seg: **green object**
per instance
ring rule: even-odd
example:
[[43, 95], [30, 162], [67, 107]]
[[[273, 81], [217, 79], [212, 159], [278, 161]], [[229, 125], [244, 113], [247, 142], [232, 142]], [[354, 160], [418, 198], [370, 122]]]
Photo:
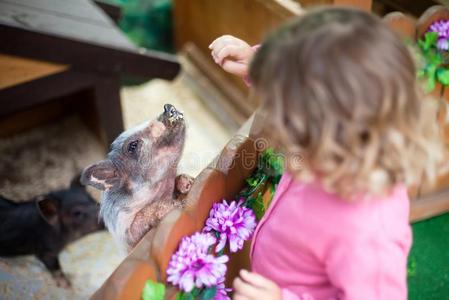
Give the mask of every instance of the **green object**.
[[119, 27], [128, 37], [132, 41], [138, 46], [161, 51], [172, 53], [174, 52], [172, 31], [172, 0], [104, 0], [107, 2], [120, 6], [122, 10], [122, 17], [119, 23]]
[[144, 288], [142, 292], [142, 299], [145, 300], [164, 300], [165, 294], [165, 287], [162, 283], [157, 283], [151, 280], [147, 280], [145, 284]]
[[449, 85], [449, 69], [439, 69], [436, 73], [437, 75], [438, 81], [442, 83], [444, 85]]
[[418, 44], [420, 50], [421, 50], [420, 56], [423, 65], [421, 69], [417, 71], [419, 77], [428, 79], [425, 87], [427, 92], [431, 92], [435, 89], [437, 81], [441, 83], [442, 85], [447, 86], [449, 85], [449, 69], [447, 69], [448, 62], [445, 54], [444, 56], [444, 51], [438, 49], [437, 46], [438, 37], [438, 33], [434, 32], [427, 32], [423, 39], [418, 40], [417, 44]]
[[408, 278], [409, 300], [438, 300], [449, 299], [449, 213], [443, 215], [413, 224], [413, 245], [409, 256], [408, 265]]
[[195, 298], [192, 294], [192, 293], [179, 292], [176, 297], [176, 300], [194, 300]]
[[267, 206], [266, 208], [263, 201], [263, 197], [261, 192], [259, 192], [257, 196], [257, 198], [256, 196], [252, 205], [252, 208], [256, 217], [256, 219], [260, 221], [264, 214], [267, 208]]
[[202, 291], [199, 297], [202, 300], [212, 300], [214, 297], [217, 291], [217, 289], [214, 285], [213, 287], [210, 287]]
[[238, 194], [237, 198], [243, 197], [246, 198], [245, 206], [252, 209], [256, 216], [257, 220], [260, 220], [263, 216], [267, 209], [269, 204], [264, 204], [262, 192], [259, 191], [255, 197], [252, 195], [264, 184], [270, 184], [271, 199], [274, 196], [275, 190], [284, 170], [284, 159], [282, 155], [275, 153], [272, 148], [268, 148], [260, 155], [256, 169], [250, 177], [246, 179], [247, 186]]

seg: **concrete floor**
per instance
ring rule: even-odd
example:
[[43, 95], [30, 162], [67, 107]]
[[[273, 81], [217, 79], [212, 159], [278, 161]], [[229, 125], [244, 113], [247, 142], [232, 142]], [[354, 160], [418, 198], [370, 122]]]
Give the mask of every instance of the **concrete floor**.
[[[72, 176], [80, 169], [102, 157], [101, 147], [92, 135], [77, 118], [71, 117], [56, 124], [45, 126], [17, 136], [0, 140], [0, 166], [6, 165], [15, 180], [0, 177], [0, 194], [22, 201], [36, 195], [67, 186]], [[68, 290], [56, 287], [50, 275], [39, 261], [33, 256], [10, 258], [0, 258], [0, 299], [87, 299], [103, 282], [121, 261], [122, 257], [109, 234], [105, 232], [99, 232], [87, 236], [69, 245], [60, 255], [62, 268], [71, 280], [73, 287]], [[183, 112], [188, 123], [187, 138], [184, 154], [178, 171], [195, 176], [216, 156], [231, 136], [230, 132], [217, 122], [186, 85], [182, 74], [177, 79], [172, 82], [154, 80], [140, 86], [123, 88], [122, 93], [122, 103], [125, 127], [128, 128], [146, 120], [153, 118], [161, 112], [165, 103], [170, 103]], [[21, 155], [17, 155], [18, 149], [22, 149]]]

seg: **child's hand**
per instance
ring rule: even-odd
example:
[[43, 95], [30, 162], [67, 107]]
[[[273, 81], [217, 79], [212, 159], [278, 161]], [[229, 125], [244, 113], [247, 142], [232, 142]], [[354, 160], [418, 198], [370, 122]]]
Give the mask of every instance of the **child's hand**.
[[242, 40], [232, 36], [228, 35], [223, 35], [212, 42], [209, 47], [212, 51], [212, 56], [215, 62], [221, 66], [224, 70], [232, 74], [243, 77], [247, 76], [248, 72], [249, 63], [255, 52], [255, 51], [249, 44]]
[[234, 293], [233, 300], [263, 300], [265, 299], [270, 300], [281, 300], [281, 290], [277, 284], [270, 280], [260, 275], [244, 270], [240, 270], [240, 276], [235, 279], [233, 283]]

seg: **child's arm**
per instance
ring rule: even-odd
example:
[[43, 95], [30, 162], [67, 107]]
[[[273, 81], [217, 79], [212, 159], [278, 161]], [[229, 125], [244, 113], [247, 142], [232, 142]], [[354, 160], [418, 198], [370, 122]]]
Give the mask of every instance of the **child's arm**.
[[223, 35], [212, 42], [209, 46], [213, 58], [215, 62], [221, 66], [224, 70], [232, 74], [239, 76], [243, 78], [247, 77], [249, 64], [253, 56], [256, 51], [256, 47], [251, 47], [249, 44], [242, 40], [230, 35]]

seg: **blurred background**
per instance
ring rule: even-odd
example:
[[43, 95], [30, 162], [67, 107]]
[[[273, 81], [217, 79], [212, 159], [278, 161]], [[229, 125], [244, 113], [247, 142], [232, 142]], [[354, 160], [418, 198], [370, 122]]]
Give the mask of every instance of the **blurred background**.
[[[88, 165], [104, 157], [111, 141], [122, 131], [160, 114], [165, 103], [171, 103], [184, 113], [188, 126], [186, 147], [180, 165], [180, 172], [195, 176], [213, 160], [233, 134], [251, 115], [258, 106], [257, 99], [249, 98], [249, 90], [242, 80], [225, 73], [210, 60], [208, 44], [221, 34], [232, 34], [254, 45], [261, 42], [265, 34], [289, 18], [318, 4], [351, 5], [374, 12], [382, 17], [391, 12], [399, 12], [417, 21], [427, 9], [435, 5], [449, 6], [449, 0], [348, 0], [344, 1], [332, 0], [122, 0], [0, 0], [0, 100], [0, 195], [18, 202], [27, 201], [37, 196], [68, 187], [72, 178]], [[62, 268], [72, 282], [71, 290], [57, 287], [42, 263], [33, 256], [0, 257], [0, 299], [86, 299], [98, 288], [123, 259], [108, 232], [102, 231], [88, 235], [69, 245], [60, 255]], [[449, 288], [449, 232], [448, 177], [434, 189], [422, 189], [423, 195], [440, 195], [437, 209], [420, 214], [413, 226], [415, 241], [409, 264], [409, 279], [410, 299], [446, 299]], [[89, 188], [89, 193], [99, 202], [99, 193]]]

